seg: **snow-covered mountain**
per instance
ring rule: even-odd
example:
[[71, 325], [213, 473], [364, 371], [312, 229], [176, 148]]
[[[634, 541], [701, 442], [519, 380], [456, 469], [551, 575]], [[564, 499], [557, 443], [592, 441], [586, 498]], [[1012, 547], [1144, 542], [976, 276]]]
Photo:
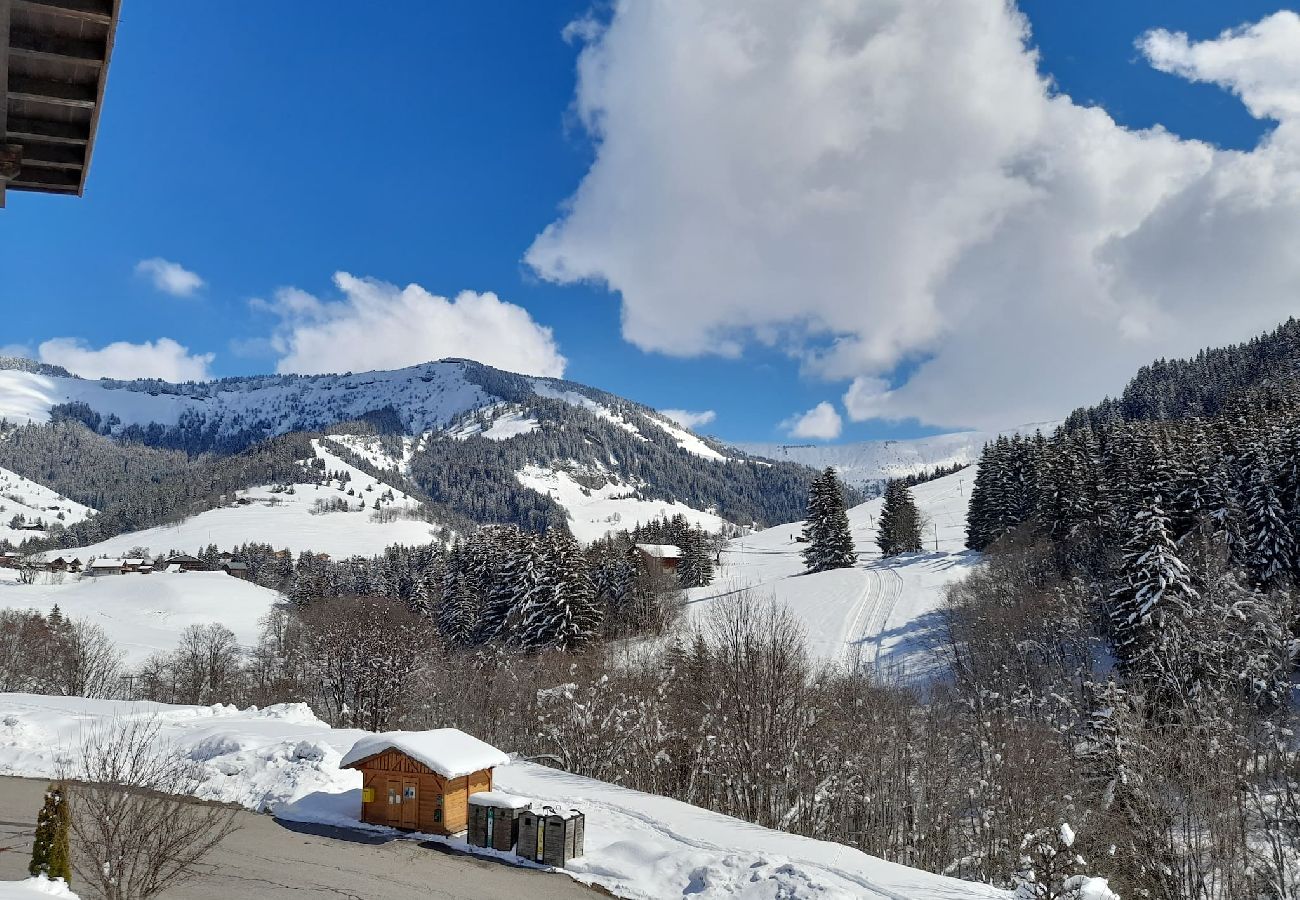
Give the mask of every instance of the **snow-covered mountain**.
[[1043, 422], [1025, 424], [995, 431], [964, 431], [913, 439], [865, 441], [830, 445], [775, 443], [742, 443], [735, 446], [747, 453], [764, 458], [798, 463], [818, 469], [834, 467], [844, 482], [869, 491], [881, 481], [918, 474], [938, 468], [969, 464], [976, 461], [984, 444], [1002, 434], [1033, 434], [1037, 429], [1048, 435], [1060, 422]]
[[[289, 434], [323, 434], [345, 462], [386, 476], [448, 521], [514, 522], [534, 529], [564, 519], [583, 540], [665, 514], [679, 513], [712, 528], [724, 521], [771, 524], [800, 516], [811, 472], [794, 462], [772, 465], [686, 429], [647, 406], [575, 382], [513, 374], [466, 360], [443, 360], [392, 371], [310, 376], [274, 375], [177, 384], [154, 380], [85, 380], [62, 369], [21, 360], [0, 360], [0, 420], [27, 426], [53, 422], [94, 432], [89, 437], [117, 444], [205, 455], [210, 462]], [[55, 435], [42, 442], [29, 436], [21, 454], [16, 443], [0, 442], [0, 462], [24, 476], [57, 486], [75, 498], [110, 510], [123, 489], [120, 477], [108, 492], [85, 474], [70, 479], [48, 468], [54, 447], [77, 469], [77, 454], [63, 453]], [[150, 464], [175, 476], [176, 460], [159, 459]], [[132, 512], [136, 529], [169, 520], [165, 515], [146, 522]]]

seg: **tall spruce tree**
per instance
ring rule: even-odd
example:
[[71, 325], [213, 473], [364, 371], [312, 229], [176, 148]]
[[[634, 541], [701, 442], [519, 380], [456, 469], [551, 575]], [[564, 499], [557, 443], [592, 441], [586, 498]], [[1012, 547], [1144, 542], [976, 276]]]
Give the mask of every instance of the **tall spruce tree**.
[[883, 556], [888, 557], [922, 550], [921, 523], [920, 513], [906, 484], [899, 480], [892, 480], [886, 487], [883, 506], [879, 522], [877, 542]]
[[713, 581], [713, 562], [709, 552], [707, 535], [699, 527], [689, 529], [684, 537], [684, 544], [681, 548], [682, 554], [677, 573], [680, 586], [685, 588], [704, 587]]
[[1112, 637], [1118, 655], [1131, 671], [1141, 672], [1143, 661], [1158, 655], [1161, 640], [1175, 639], [1174, 630], [1189, 617], [1190, 606], [1198, 601], [1188, 568], [1180, 558], [1171, 537], [1169, 522], [1158, 497], [1151, 497], [1134, 515], [1120, 573], [1120, 584], [1111, 594]]
[[571, 650], [578, 648], [598, 635], [601, 627], [601, 617], [586, 559], [577, 541], [566, 529], [553, 528], [543, 536], [537, 574], [524, 611], [520, 631], [520, 643], [525, 649], [536, 652], [546, 649]]
[[807, 544], [802, 553], [806, 571], [811, 573], [850, 567], [856, 565], [856, 554], [845, 507], [841, 485], [834, 469], [829, 467], [810, 486], [809, 500], [803, 536]]
[[1246, 529], [1246, 562], [1256, 584], [1265, 589], [1275, 587], [1292, 578], [1295, 566], [1296, 549], [1293, 535], [1287, 521], [1286, 513], [1275, 489], [1273, 472], [1265, 452], [1261, 448], [1254, 453], [1250, 473], [1250, 480], [1244, 510]]

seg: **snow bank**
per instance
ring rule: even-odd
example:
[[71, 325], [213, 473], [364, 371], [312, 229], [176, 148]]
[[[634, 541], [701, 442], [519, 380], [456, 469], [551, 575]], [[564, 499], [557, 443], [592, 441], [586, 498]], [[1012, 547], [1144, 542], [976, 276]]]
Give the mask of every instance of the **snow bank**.
[[0, 900], [31, 900], [38, 897], [58, 897], [67, 900], [77, 900], [78, 895], [71, 891], [62, 879], [49, 879], [43, 875], [16, 882], [0, 882]]
[[510, 760], [505, 754], [490, 745], [453, 727], [417, 732], [401, 731], [385, 732], [365, 737], [356, 742], [340, 762], [340, 766], [349, 767], [370, 757], [394, 748], [419, 762], [446, 778], [454, 779], [485, 769], [507, 764]]
[[[515, 760], [494, 772], [497, 789], [538, 801], [575, 807], [586, 813], [586, 856], [572, 862], [566, 870], [578, 880], [603, 886], [619, 896], [639, 900], [692, 896], [705, 900], [772, 900], [779, 898], [930, 900], [1008, 900], [1005, 892], [885, 862], [847, 847], [777, 832], [671, 800]], [[76, 753], [81, 733], [117, 717], [154, 716], [164, 739], [203, 766], [200, 796], [273, 812], [284, 818], [369, 829], [356, 820], [360, 807], [360, 772], [338, 768], [345, 752], [372, 735], [355, 730], [329, 728], [300, 703], [240, 711], [228, 706], [203, 707], [105, 701], [0, 693], [0, 773], [49, 778]]]

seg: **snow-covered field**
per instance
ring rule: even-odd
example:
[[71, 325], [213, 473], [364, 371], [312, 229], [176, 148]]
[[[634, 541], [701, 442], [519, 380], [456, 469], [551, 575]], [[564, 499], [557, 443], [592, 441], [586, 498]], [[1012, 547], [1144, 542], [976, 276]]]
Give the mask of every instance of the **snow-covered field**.
[[703, 615], [717, 600], [745, 591], [758, 600], [772, 599], [788, 607], [806, 628], [811, 648], [819, 657], [862, 663], [886, 676], [921, 680], [942, 670], [936, 651], [939, 634], [938, 615], [948, 585], [964, 576], [979, 556], [964, 549], [966, 513], [974, 466], [911, 489], [925, 520], [925, 552], [882, 560], [875, 542], [883, 499], [877, 498], [848, 511], [860, 563], [857, 568], [805, 575], [800, 553], [804, 545], [795, 541], [802, 531], [802, 522], [777, 526], [733, 540], [725, 547], [713, 585], [688, 591], [688, 607], [693, 615]]
[[220, 623], [228, 627], [245, 647], [255, 645], [260, 631], [258, 622], [282, 597], [279, 593], [219, 572], [129, 574], [97, 577], [65, 575], [60, 583], [17, 584], [12, 578], [12, 570], [0, 570], [0, 608], [30, 609], [46, 614], [57, 604], [64, 615], [98, 624], [126, 655], [125, 663], [133, 667], [155, 652], [175, 650], [180, 634], [192, 624]]
[[[294, 493], [273, 492], [269, 485], [239, 492], [239, 502], [201, 513], [181, 522], [120, 535], [90, 546], [66, 551], [84, 560], [91, 556], [126, 556], [133, 547], [144, 547], [156, 555], [174, 549], [193, 553], [210, 543], [227, 552], [241, 543], [256, 542], [294, 551], [309, 550], [344, 557], [356, 554], [367, 556], [379, 554], [390, 544], [425, 545], [436, 537], [431, 524], [417, 519], [399, 518], [389, 522], [372, 521], [374, 503], [390, 486], [347, 464], [317, 441], [313, 441], [317, 457], [324, 461], [328, 472], [348, 471], [354, 496], [347, 496], [345, 490], [307, 483], [293, 485]], [[343, 498], [353, 507], [349, 511], [312, 514], [316, 501]], [[380, 504], [387, 509], [415, 509], [419, 503], [404, 499], [401, 490], [393, 489], [394, 501]], [[367, 505], [363, 511], [356, 508], [363, 499]]]
[[[575, 806], [586, 814], [586, 854], [565, 870], [578, 880], [603, 886], [620, 897], [639, 899], [696, 897], [702, 900], [776, 900], [780, 898], [820, 898], [824, 900], [972, 900], [1008, 897], [1002, 890], [927, 873], [879, 860], [847, 847], [772, 831], [679, 802], [618, 787], [518, 760], [496, 770], [496, 787], [518, 795]], [[300, 703], [239, 711], [232, 707], [193, 707], [0, 693], [0, 774], [50, 778], [74, 756], [81, 734], [116, 717], [153, 716], [159, 723], [164, 739], [204, 767], [200, 796], [269, 811], [284, 818], [366, 828], [355, 819], [360, 809], [360, 772], [338, 769], [339, 760], [365, 732], [329, 728]]]
[[10, 527], [11, 520], [20, 515], [28, 522], [40, 521], [46, 524], [60, 523], [67, 526], [83, 520], [93, 513], [92, 509], [62, 496], [49, 488], [0, 466], [0, 540], [7, 540], [16, 545], [33, 536], [44, 537], [45, 531], [29, 531]]
[[610, 531], [628, 528], [663, 516], [684, 515], [690, 523], [699, 525], [707, 530], [717, 531], [725, 521], [713, 512], [697, 510], [680, 502], [637, 499], [635, 488], [620, 484], [607, 484], [595, 489], [585, 488], [565, 471], [532, 465], [521, 470], [516, 477], [523, 486], [550, 497], [569, 513], [571, 531], [580, 541], [589, 542], [600, 538]]

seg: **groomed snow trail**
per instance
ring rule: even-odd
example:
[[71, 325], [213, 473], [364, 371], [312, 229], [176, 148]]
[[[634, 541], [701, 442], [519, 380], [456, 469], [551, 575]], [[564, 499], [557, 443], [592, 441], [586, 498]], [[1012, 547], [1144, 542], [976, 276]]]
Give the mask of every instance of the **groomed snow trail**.
[[878, 498], [849, 510], [850, 526], [860, 562], [856, 568], [804, 575], [798, 539], [804, 523], [783, 524], [733, 540], [723, 550], [716, 584], [688, 592], [690, 614], [703, 616], [719, 601], [745, 593], [758, 600], [773, 600], [787, 607], [804, 626], [812, 653], [823, 660], [836, 660], [848, 666], [868, 666], [879, 676], [906, 681], [923, 681], [942, 673], [945, 665], [939, 648], [940, 611], [949, 585], [963, 577], [978, 560], [978, 555], [964, 549], [964, 528], [969, 489], [975, 475], [973, 467], [911, 489], [925, 521], [926, 551], [882, 560], [875, 543], [883, 500]]

